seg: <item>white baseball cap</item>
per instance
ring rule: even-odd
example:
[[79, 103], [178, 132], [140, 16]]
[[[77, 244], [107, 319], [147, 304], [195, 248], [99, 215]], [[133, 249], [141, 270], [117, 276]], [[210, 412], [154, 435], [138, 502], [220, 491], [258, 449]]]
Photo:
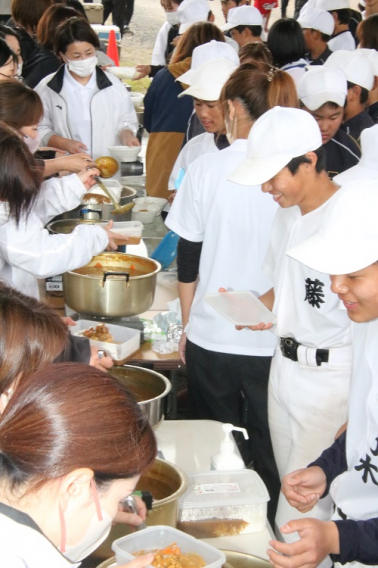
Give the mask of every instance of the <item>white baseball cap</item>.
[[297, 21], [303, 29], [313, 29], [330, 36], [333, 34], [335, 22], [331, 14], [325, 10], [321, 10], [316, 8], [309, 7], [300, 14]]
[[207, 0], [184, 0], [179, 6], [177, 10], [177, 14], [179, 19], [180, 25], [179, 30], [179, 34], [183, 34], [189, 27], [195, 23], [202, 22], [207, 22], [208, 14], [210, 10]]
[[348, 184], [337, 191], [327, 209], [322, 226], [317, 233], [299, 245], [289, 250], [286, 254], [311, 268], [324, 273], [335, 275], [352, 273], [365, 268], [377, 261], [378, 257], [378, 225], [377, 221], [378, 201], [378, 181], [356, 181]]
[[338, 106], [343, 107], [345, 103], [347, 92], [347, 81], [343, 73], [338, 69], [322, 66], [314, 66], [307, 71], [300, 79], [297, 86], [298, 97], [309, 110], [314, 111], [318, 109], [324, 104], [328, 102], [335, 102]]
[[347, 81], [364, 88], [368, 90], [372, 89], [374, 82], [374, 74], [372, 65], [366, 56], [360, 52], [360, 50], [351, 51], [345, 50], [337, 50], [330, 55], [323, 66], [336, 68], [342, 71], [346, 77]]
[[366, 57], [370, 63], [372, 67], [374, 75], [378, 77], [378, 52], [374, 49], [360, 48], [359, 47], [358, 52]]
[[190, 70], [189, 70], [175, 80], [187, 85], [191, 85], [193, 72], [207, 62], [217, 59], [225, 59], [237, 66], [239, 65], [239, 58], [234, 48], [230, 45], [224, 42], [220, 42], [212, 39], [211, 41], [197, 47], [193, 50]]
[[258, 9], [254, 7], [250, 6], [242, 6], [240, 7], [236, 7], [229, 10], [227, 18], [227, 23], [221, 26], [221, 31], [227, 31], [231, 29], [240, 25], [249, 26], [263, 26], [263, 19], [262, 15]]
[[232, 174], [228, 179], [233, 182], [243, 185], [258, 185], [264, 183], [272, 178], [290, 162], [293, 158], [301, 156], [322, 146], [322, 139], [319, 127], [315, 119], [308, 112], [303, 110], [276, 106], [265, 113], [258, 119], [252, 127], [248, 137], [247, 148], [247, 158]]
[[350, 4], [349, 0], [318, 0], [316, 4], [316, 7], [323, 10], [330, 11], [334, 11], [342, 9], [346, 9], [350, 8]]
[[188, 88], [178, 95], [179, 98], [185, 95], [190, 95], [198, 99], [208, 101], [217, 101], [220, 97], [222, 89], [224, 85], [232, 73], [238, 66], [226, 59], [218, 59], [214, 60], [208, 61], [192, 72], [191, 81], [189, 88]]
[[367, 180], [378, 179], [378, 162], [377, 158], [378, 154], [378, 125], [373, 126], [362, 130], [360, 141], [362, 155], [359, 163], [351, 168], [334, 177], [333, 181], [339, 185], [357, 180]]

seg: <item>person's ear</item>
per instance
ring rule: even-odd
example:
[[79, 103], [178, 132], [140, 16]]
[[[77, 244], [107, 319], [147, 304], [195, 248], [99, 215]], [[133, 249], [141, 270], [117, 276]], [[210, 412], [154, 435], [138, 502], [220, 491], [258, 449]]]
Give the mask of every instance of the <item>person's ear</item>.
[[304, 169], [309, 172], [313, 172], [315, 170], [318, 159], [318, 158], [315, 152], [309, 152], [304, 155], [310, 160], [310, 163], [303, 163]]
[[73, 502], [80, 504], [87, 504], [92, 498], [91, 481], [94, 476], [94, 472], [88, 468], [79, 468], [74, 470], [60, 479], [59, 487], [58, 491], [59, 495], [59, 499], [63, 510], [66, 510], [69, 504]]
[[235, 104], [234, 101], [230, 100], [227, 100], [228, 114], [229, 119], [232, 120], [235, 118], [236, 114]]

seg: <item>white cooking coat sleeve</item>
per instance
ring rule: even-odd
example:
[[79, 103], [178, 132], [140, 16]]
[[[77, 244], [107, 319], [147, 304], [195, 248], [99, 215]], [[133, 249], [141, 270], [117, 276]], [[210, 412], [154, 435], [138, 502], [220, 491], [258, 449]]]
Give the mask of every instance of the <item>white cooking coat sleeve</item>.
[[80, 205], [82, 195], [87, 191], [84, 185], [76, 174], [72, 174], [59, 178], [52, 178], [43, 182], [41, 190], [33, 208], [33, 213], [38, 216], [41, 221], [45, 224], [49, 222], [54, 217], [64, 212], [69, 211]]
[[[41, 141], [41, 146], [47, 146], [52, 135], [56, 134], [60, 136], [64, 135], [54, 131], [54, 119], [53, 104], [57, 102], [56, 98], [60, 98], [58, 94], [54, 93], [46, 84], [48, 79], [49, 81], [54, 74], [50, 74], [49, 76], [43, 79], [34, 89], [40, 97], [43, 105], [43, 115], [38, 126], [38, 129]], [[63, 107], [63, 102], [60, 102], [60, 106]], [[66, 106], [64, 102], [64, 111]], [[71, 139], [71, 136], [67, 137]]]
[[19, 268], [24, 271], [29, 273], [38, 278], [44, 278], [55, 275], [84, 266], [90, 261], [93, 256], [102, 252], [108, 244], [108, 237], [105, 230], [97, 226], [79, 226], [70, 234], [51, 235], [44, 227], [40, 219], [33, 211], [29, 216], [27, 221], [23, 216], [17, 228], [14, 220], [9, 220], [0, 227], [0, 256], [8, 265]]
[[172, 26], [166, 21], [161, 27], [156, 37], [151, 59], [151, 65], [156, 66], [165, 66], [166, 64], [165, 53], [167, 48], [168, 40], [168, 35], [169, 31]]

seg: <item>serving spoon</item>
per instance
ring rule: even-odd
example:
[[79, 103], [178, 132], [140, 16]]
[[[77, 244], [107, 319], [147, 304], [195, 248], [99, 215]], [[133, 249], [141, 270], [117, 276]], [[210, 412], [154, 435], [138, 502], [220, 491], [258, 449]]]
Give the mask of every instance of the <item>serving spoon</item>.
[[112, 201], [114, 208], [115, 209], [111, 210], [111, 214], [116, 215], [120, 215], [125, 213], [129, 211], [133, 208], [135, 204], [132, 202], [127, 204], [123, 206], [120, 206], [116, 201], [111, 193], [105, 185], [98, 176], [93, 176], [93, 177], [96, 181], [96, 182], [105, 193], [110, 199]]

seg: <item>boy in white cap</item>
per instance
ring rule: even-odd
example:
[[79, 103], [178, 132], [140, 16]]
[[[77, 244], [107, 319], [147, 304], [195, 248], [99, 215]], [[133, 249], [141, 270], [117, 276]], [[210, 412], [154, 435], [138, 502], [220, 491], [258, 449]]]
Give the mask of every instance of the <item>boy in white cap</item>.
[[[314, 234], [320, 227], [338, 188], [328, 177], [324, 168], [324, 153], [320, 131], [314, 118], [304, 110], [275, 107], [261, 116], [252, 128], [248, 140], [246, 161], [230, 176], [232, 181], [243, 184], [262, 184], [263, 191], [270, 194], [280, 206], [273, 225], [270, 244], [264, 264], [265, 273], [273, 279], [274, 287], [259, 299], [276, 314], [278, 320], [274, 331], [277, 336], [277, 345], [271, 368], [269, 383], [269, 423], [275, 457], [280, 477], [300, 467], [304, 467], [332, 443], [339, 428], [345, 423], [352, 359], [350, 323], [344, 311], [339, 309], [337, 297], [329, 290], [324, 275], [294, 261], [285, 254], [287, 250]], [[276, 527], [281, 527], [298, 515], [281, 494], [276, 517]], [[326, 500], [316, 506], [314, 517], [327, 520], [331, 513], [331, 502]], [[257, 330], [269, 329], [271, 324], [265, 322], [251, 328]], [[292, 535], [281, 535], [287, 540], [296, 540]]]
[[230, 10], [228, 14], [228, 19], [227, 23], [221, 26], [222, 32], [230, 31], [232, 39], [237, 42], [239, 48], [249, 43], [256, 42], [262, 42], [261, 37], [263, 21], [262, 15], [257, 8], [249, 6], [241, 6]]
[[375, 125], [362, 131], [360, 141], [361, 139], [361, 157], [360, 162], [356, 165], [334, 177], [333, 181], [341, 186], [351, 181], [360, 180], [374, 180], [378, 179], [378, 162], [377, 158], [378, 154], [378, 125]]
[[373, 68], [369, 60], [357, 50], [354, 52], [343, 50], [339, 50], [331, 55], [324, 64], [329, 67], [340, 69], [344, 74], [348, 83], [348, 88], [344, 118], [342, 129], [359, 142], [360, 135], [363, 130], [373, 125], [374, 123], [368, 112], [367, 108], [369, 93], [374, 84], [374, 73]]
[[332, 52], [329, 48], [327, 43], [332, 35], [334, 28], [334, 20], [330, 13], [324, 10], [309, 7], [300, 13], [298, 21], [302, 28], [307, 50], [306, 58], [311, 65], [323, 65]]
[[352, 34], [349, 30], [350, 17], [349, 0], [318, 0], [316, 3], [316, 7], [327, 11], [331, 14], [334, 19], [335, 24], [334, 29], [333, 36], [328, 43], [328, 45], [332, 52], [342, 49], [352, 51], [356, 49], [356, 43]]
[[341, 129], [344, 113], [344, 108], [347, 92], [347, 82], [343, 73], [339, 70], [324, 66], [318, 66], [305, 73], [298, 83], [298, 96], [304, 109], [310, 113], [317, 121], [321, 132], [323, 146], [326, 157], [326, 169], [330, 178], [354, 166], [358, 163], [361, 154], [360, 149], [356, 141]]
[[306, 468], [291, 473], [283, 479], [283, 492], [290, 503], [300, 511], [310, 511], [324, 496], [330, 494], [336, 507], [331, 522], [320, 522], [312, 518], [291, 521], [283, 530], [286, 534], [297, 530], [301, 540], [292, 545], [270, 542], [275, 551], [268, 551], [272, 564], [283, 568], [304, 566], [314, 568], [327, 554], [331, 554], [334, 561], [355, 566], [378, 565], [378, 497], [377, 493], [378, 477], [378, 307], [378, 225], [376, 221], [376, 213], [378, 209], [378, 181], [359, 181], [348, 184], [337, 193], [326, 213], [323, 224], [319, 231], [310, 238], [288, 252], [292, 258], [322, 273], [325, 280], [330, 273], [332, 291], [341, 300], [352, 323], [354, 356], [349, 408], [348, 428], [320, 457]]
[[204, 129], [203, 133], [191, 138], [182, 149], [175, 163], [168, 184], [168, 189], [175, 190], [175, 182], [182, 168], [185, 172], [193, 161], [204, 154], [217, 151], [229, 146], [226, 135], [223, 113], [219, 103], [220, 94], [224, 84], [239, 64], [239, 59], [234, 49], [226, 43], [213, 41], [197, 47], [193, 50], [191, 69], [177, 80], [190, 86], [178, 96], [193, 96], [194, 104], [194, 110], [199, 121]]

